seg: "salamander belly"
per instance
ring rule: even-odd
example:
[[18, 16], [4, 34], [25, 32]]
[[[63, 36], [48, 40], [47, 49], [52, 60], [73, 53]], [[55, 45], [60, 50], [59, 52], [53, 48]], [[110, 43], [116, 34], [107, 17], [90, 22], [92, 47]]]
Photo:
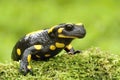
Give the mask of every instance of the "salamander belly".
[[43, 52], [41, 51], [37, 53], [32, 55], [32, 59], [35, 60], [45, 60], [53, 57], [59, 53], [62, 49], [58, 48], [58, 49], [52, 51], [52, 50], [47, 51]]

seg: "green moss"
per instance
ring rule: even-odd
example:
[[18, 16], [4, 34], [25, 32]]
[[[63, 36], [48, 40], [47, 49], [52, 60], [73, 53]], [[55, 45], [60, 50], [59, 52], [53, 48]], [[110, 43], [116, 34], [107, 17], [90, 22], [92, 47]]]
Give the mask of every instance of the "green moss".
[[48, 61], [32, 61], [31, 64], [33, 68], [34, 74], [36, 75], [32, 76], [33, 75], [28, 74], [25, 76], [24, 76], [18, 72], [19, 67], [19, 63], [15, 62], [12, 62], [8, 64], [0, 64], [0, 80], [119, 80], [120, 78], [120, 56], [118, 55], [112, 54], [106, 51], [102, 51], [98, 48], [91, 48], [81, 53], [83, 54], [69, 55], [65, 54], [57, 56], [53, 58]]

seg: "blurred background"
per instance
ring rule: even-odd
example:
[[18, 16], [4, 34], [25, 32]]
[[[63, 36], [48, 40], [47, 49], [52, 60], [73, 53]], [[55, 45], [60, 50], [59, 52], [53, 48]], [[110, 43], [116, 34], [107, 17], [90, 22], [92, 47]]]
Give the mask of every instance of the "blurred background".
[[18, 39], [27, 33], [37, 30], [47, 28], [49, 28], [57, 24], [62, 23], [70, 23], [68, 22], [74, 23], [78, 23], [82, 22], [85, 26], [87, 33], [86, 37], [83, 39], [75, 39], [72, 43], [75, 49], [80, 49], [85, 50], [91, 47], [99, 47], [103, 50], [106, 50], [111, 52], [115, 54], [120, 54], [119, 48], [120, 46], [120, 35], [119, 37], [120, 31], [120, 5], [120, 0], [99, 0], [101, 1], [95, 0], [0, 0], [0, 62], [4, 63], [5, 61], [10, 62], [11, 60], [11, 55], [12, 49]]

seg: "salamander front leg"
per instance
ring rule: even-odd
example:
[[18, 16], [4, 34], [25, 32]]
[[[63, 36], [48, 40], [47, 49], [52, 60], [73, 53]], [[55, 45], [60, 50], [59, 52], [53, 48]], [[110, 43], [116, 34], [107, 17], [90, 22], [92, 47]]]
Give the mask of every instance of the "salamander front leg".
[[72, 54], [81, 53], [81, 52], [82, 51], [78, 50], [75, 51], [71, 45], [67, 45], [65, 49], [65, 50], [68, 54]]

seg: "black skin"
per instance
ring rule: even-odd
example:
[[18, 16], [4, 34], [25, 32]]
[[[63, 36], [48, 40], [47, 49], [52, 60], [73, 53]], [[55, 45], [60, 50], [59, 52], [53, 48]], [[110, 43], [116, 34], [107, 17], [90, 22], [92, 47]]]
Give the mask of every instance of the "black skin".
[[[13, 49], [12, 54], [12, 59], [15, 61], [19, 61], [20, 59], [20, 72], [22, 72], [24, 76], [25, 75], [26, 75], [29, 71], [32, 75], [33, 73], [32, 69], [27, 66], [29, 66], [29, 62], [30, 58], [33, 60], [47, 60], [52, 57], [53, 57], [59, 53], [60, 51], [64, 49], [68, 54], [73, 54], [80, 53], [80, 51], [78, 50], [75, 51], [72, 46], [67, 47], [69, 46], [67, 45], [70, 45], [71, 41], [75, 38], [83, 38], [85, 36], [86, 32], [85, 28], [84, 30], [84, 25], [82, 24], [75, 24], [63, 23], [65, 24], [60, 24], [56, 26], [49, 29], [44, 30], [31, 33], [26, 35], [18, 41]], [[51, 45], [54, 45], [54, 47], [50, 48]], [[38, 45], [38, 48], [35, 47], [35, 45]], [[58, 36], [62, 34], [64, 36]], [[21, 49], [18, 51], [17, 53], [17, 49]], [[58, 44], [56, 43], [61, 43], [63, 44]], [[30, 56], [32, 57], [28, 58], [30, 54]], [[20, 53], [19, 55], [17, 54]]]

